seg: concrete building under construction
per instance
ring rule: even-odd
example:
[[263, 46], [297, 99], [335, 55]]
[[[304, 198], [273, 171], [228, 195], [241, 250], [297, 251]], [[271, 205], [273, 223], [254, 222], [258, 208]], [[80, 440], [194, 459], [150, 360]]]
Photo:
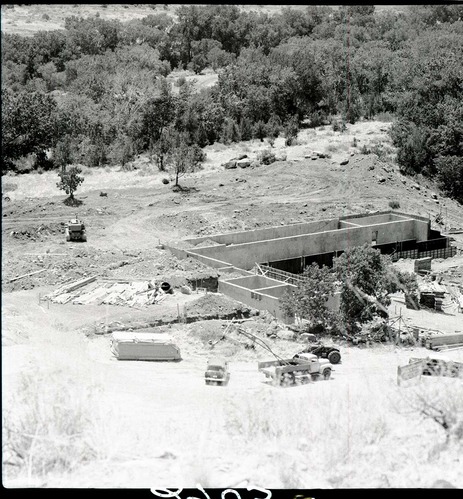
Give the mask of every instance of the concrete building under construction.
[[[391, 255], [392, 259], [407, 258], [415, 259], [424, 257], [447, 258], [456, 254], [456, 248], [450, 246], [449, 238], [432, 229], [428, 218], [392, 211], [369, 214], [350, 215], [332, 219], [230, 233], [211, 235], [186, 239], [192, 249], [178, 250], [171, 248], [176, 255], [182, 257], [193, 257], [223, 273], [218, 285], [220, 291], [244, 303], [259, 309], [267, 309], [278, 318], [286, 320], [279, 307], [279, 299], [287, 289], [296, 286], [305, 267], [313, 262], [331, 266], [334, 258], [349, 248], [369, 244], [383, 253]], [[226, 278], [227, 271], [240, 271], [244, 277], [230, 279]], [[336, 296], [330, 305], [336, 307]]]

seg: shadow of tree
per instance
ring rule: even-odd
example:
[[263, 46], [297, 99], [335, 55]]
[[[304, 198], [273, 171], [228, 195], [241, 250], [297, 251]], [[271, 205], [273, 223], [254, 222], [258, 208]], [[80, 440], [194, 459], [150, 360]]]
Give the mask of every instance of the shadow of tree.
[[82, 202], [84, 201], [74, 198], [67, 197], [63, 202], [65, 205], [74, 207], [79, 206], [80, 206], [84, 203]]
[[180, 185], [175, 185], [172, 187], [172, 191], [175, 192], [179, 192], [187, 194], [187, 193], [194, 192], [199, 192], [199, 190], [195, 187], [184, 187]]

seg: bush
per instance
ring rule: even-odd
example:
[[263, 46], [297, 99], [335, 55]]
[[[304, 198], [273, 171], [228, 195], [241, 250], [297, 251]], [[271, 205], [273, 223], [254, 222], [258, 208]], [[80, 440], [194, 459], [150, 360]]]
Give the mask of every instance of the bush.
[[176, 80], [175, 85], [177, 87], [181, 87], [186, 84], [186, 80], [185, 76], [181, 76]]
[[91, 442], [94, 417], [94, 405], [98, 397], [95, 387], [86, 388], [68, 373], [60, 370], [49, 373], [37, 369], [33, 372], [21, 374], [20, 385], [14, 400], [8, 405], [10, 412], [4, 413], [2, 442], [5, 461], [16, 467], [18, 471], [26, 470], [33, 475], [44, 475], [51, 471], [68, 471], [80, 464], [95, 459], [98, 455]]
[[299, 130], [299, 126], [298, 117], [294, 116], [285, 124], [284, 128], [285, 138], [285, 144], [288, 146], [295, 144]]
[[398, 201], [394, 200], [393, 201], [389, 201], [389, 205], [392, 209], [396, 209], [400, 208], [400, 203]]
[[261, 164], [268, 165], [276, 161], [276, 156], [271, 150], [267, 149], [260, 152], [258, 158]]
[[50, 20], [50, 16], [48, 14], [44, 13], [42, 16], [42, 20], [43, 19], [47, 21]]
[[463, 205], [463, 162], [461, 157], [455, 156], [442, 156], [437, 158], [434, 162], [437, 169], [440, 186], [444, 192]]
[[390, 135], [394, 145], [398, 148], [397, 157], [397, 161], [402, 170], [407, 173], [420, 173], [423, 168], [430, 159], [426, 144], [427, 133], [425, 129], [421, 127], [417, 127], [414, 123], [401, 121], [393, 124], [390, 131]]
[[347, 128], [346, 124], [344, 120], [338, 121], [340, 120], [335, 120], [332, 125], [333, 132], [334, 131], [344, 132]]

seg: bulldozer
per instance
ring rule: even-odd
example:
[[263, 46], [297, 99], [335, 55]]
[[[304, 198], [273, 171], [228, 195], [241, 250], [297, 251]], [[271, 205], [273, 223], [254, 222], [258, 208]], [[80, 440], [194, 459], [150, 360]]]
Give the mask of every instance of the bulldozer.
[[69, 221], [66, 225], [65, 230], [66, 240], [67, 242], [72, 241], [79, 241], [86, 242], [87, 238], [85, 226], [83, 222], [79, 220], [76, 215], [76, 218]]

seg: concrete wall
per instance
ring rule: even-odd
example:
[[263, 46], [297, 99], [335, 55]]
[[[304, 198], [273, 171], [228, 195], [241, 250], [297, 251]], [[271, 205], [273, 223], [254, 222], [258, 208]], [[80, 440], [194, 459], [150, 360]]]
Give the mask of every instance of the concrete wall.
[[342, 250], [372, 242], [372, 230], [378, 231], [377, 245], [415, 238], [415, 220], [406, 220], [398, 222], [391, 222], [373, 226], [348, 228], [298, 236], [234, 245], [225, 247], [221, 246], [201, 248], [196, 249], [190, 252], [206, 257], [223, 261], [244, 269], [251, 269], [255, 263], [262, 263], [276, 261], [338, 250]]
[[284, 226], [279, 226], [232, 233], [218, 234], [200, 237], [186, 239], [186, 241], [192, 244], [197, 244], [207, 239], [215, 241], [222, 244], [241, 244], [249, 242], [253, 242], [312, 233], [337, 229], [338, 225], [338, 219], [330, 219], [328, 220], [317, 221], [298, 224], [292, 224]]
[[295, 319], [285, 316], [280, 307], [279, 297], [272, 296], [263, 292], [257, 292], [234, 283], [235, 279], [226, 281], [219, 281], [219, 292], [223, 293], [232, 298], [244, 304], [259, 310], [266, 310], [280, 320], [287, 323], [292, 323]]
[[[353, 223], [357, 225], [366, 226], [368, 225], [379, 224], [396, 221], [403, 221], [404, 219], [403, 217], [399, 217], [392, 213], [383, 213], [381, 214], [376, 214], [368, 216], [355, 218], [353, 219], [348, 219], [344, 220], [344, 221]], [[411, 217], [406, 218], [411, 220]]]
[[[236, 278], [224, 281], [219, 279], [219, 292], [223, 293], [232, 298], [244, 304], [259, 310], [266, 310], [280, 320], [287, 323], [293, 323], [295, 318], [286, 316], [282, 310], [280, 302], [280, 298], [285, 294], [287, 290], [296, 289], [296, 286], [285, 284], [276, 281], [277, 285], [259, 289], [253, 289], [246, 286], [256, 285], [259, 281], [248, 278]], [[340, 293], [338, 292], [329, 298], [327, 304], [328, 308], [332, 310], [339, 310], [340, 302]], [[253, 277], [263, 277], [263, 280], [274, 281], [262, 276], [250, 276]]]
[[424, 221], [414, 220], [415, 230], [415, 239], [419, 242], [428, 240], [429, 227], [429, 223]]

